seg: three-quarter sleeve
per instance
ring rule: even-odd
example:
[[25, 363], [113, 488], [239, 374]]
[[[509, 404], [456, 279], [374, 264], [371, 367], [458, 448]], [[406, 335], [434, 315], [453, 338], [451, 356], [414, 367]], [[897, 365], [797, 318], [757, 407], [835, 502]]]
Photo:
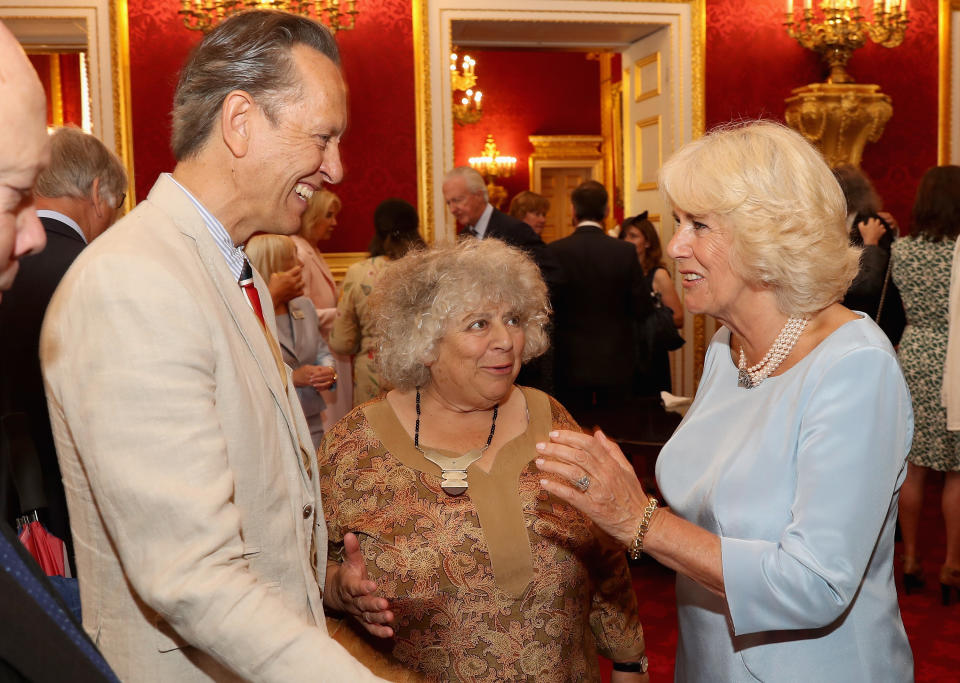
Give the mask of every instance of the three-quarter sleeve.
[[598, 539], [594, 563], [590, 568], [595, 586], [589, 621], [600, 654], [614, 661], [625, 662], [636, 662], [646, 653], [643, 631], [639, 616], [636, 595], [633, 588], [631, 576], [623, 548], [618, 546], [612, 539]]
[[876, 546], [881, 528], [896, 503], [896, 495], [905, 473], [905, 459], [912, 436], [912, 407], [896, 360], [889, 351], [876, 347], [862, 347], [843, 354], [825, 370], [802, 407], [795, 473], [784, 472], [784, 476], [796, 476], [795, 495], [790, 507], [790, 522], [776, 541], [722, 537], [722, 560], [726, 597], [735, 635], [785, 629], [817, 628], [833, 623], [848, 608], [857, 593]]

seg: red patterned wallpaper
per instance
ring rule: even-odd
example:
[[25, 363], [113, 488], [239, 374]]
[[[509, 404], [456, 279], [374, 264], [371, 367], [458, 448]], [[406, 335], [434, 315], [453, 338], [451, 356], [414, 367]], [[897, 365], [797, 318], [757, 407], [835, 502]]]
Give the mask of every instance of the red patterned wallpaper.
[[515, 194], [529, 188], [528, 156], [534, 151], [527, 136], [569, 134], [600, 135], [599, 61], [587, 59], [584, 52], [484, 51], [477, 50], [470, 53], [477, 61], [476, 72], [485, 105], [483, 116], [477, 123], [464, 126], [455, 125], [454, 138], [455, 161], [456, 165], [467, 165], [469, 157], [481, 154], [487, 134], [493, 134], [499, 151], [504, 154], [517, 157], [517, 169], [513, 176], [499, 183], [508, 191], [508, 199], [501, 208], [506, 209]]
[[61, 85], [63, 100], [63, 114], [65, 123], [73, 123], [79, 126], [82, 125], [82, 106], [80, 60], [79, 54], [60, 54], [61, 68]]
[[[416, 156], [411, 3], [406, 0], [361, 0], [357, 29], [338, 34], [347, 81], [351, 88], [351, 125], [343, 144], [347, 178], [335, 190], [343, 198], [342, 226], [329, 243], [328, 251], [364, 250], [372, 233], [372, 214], [377, 202], [392, 195], [416, 202]], [[598, 92], [598, 65], [572, 53], [545, 54], [485, 51], [477, 69], [488, 98], [486, 116], [477, 124], [456, 130], [457, 163], [478, 152], [488, 131], [494, 134], [501, 149], [518, 157], [518, 172], [506, 185], [511, 194], [527, 186], [528, 134], [593, 133], [600, 131], [597, 98], [580, 94]], [[893, 98], [894, 114], [880, 142], [867, 146], [863, 164], [901, 224], [906, 227], [917, 181], [927, 167], [936, 163], [937, 125], [937, 0], [911, 0], [911, 24], [904, 44], [894, 50], [868, 45], [852, 57], [849, 70], [859, 81], [877, 83]], [[706, 119], [708, 127], [734, 118], [783, 117], [784, 101], [791, 88], [823, 79], [818, 57], [787, 37], [781, 26], [785, 4], [782, 0], [708, 0], [707, 5]], [[138, 199], [143, 199], [159, 172], [172, 169], [173, 161], [168, 148], [170, 107], [177, 71], [199, 35], [182, 27], [171, 0], [129, 0], [134, 131]]]
[[[910, 24], [903, 44], [893, 50], [869, 44], [851, 57], [848, 70], [858, 82], [880, 84], [881, 90], [892, 98], [894, 113], [879, 142], [867, 144], [862, 164], [891, 211], [904, 229], [908, 229], [910, 210], [918, 182], [923, 171], [937, 162], [937, 59], [938, 53], [937, 0], [912, 0], [909, 4]], [[781, 0], [708, 0], [707, 5], [706, 75], [706, 118], [707, 128], [732, 119], [766, 117], [783, 121], [784, 101], [792, 88], [822, 80], [826, 75], [816, 54], [803, 48], [786, 34], [782, 26], [786, 3]]]
[[[342, 145], [346, 175], [343, 183], [333, 189], [342, 199], [341, 228], [326, 245], [326, 251], [364, 251], [372, 236], [373, 212], [380, 200], [396, 196], [415, 203], [417, 193], [413, 57], [411, 4], [405, 0], [361, 0], [356, 29], [338, 33], [346, 79], [350, 89], [350, 126]], [[134, 144], [137, 199], [143, 200], [160, 172], [172, 170], [174, 163], [169, 147], [170, 111], [177, 75], [191, 48], [201, 39], [199, 33], [185, 29], [176, 13], [178, 3], [167, 0], [128, 0], [131, 54], [131, 91], [134, 126]]]

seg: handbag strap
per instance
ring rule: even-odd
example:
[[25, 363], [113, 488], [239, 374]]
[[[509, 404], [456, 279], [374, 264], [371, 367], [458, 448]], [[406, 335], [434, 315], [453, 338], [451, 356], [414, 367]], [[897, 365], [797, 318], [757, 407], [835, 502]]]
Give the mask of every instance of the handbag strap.
[[[888, 262], [879, 302], [877, 312], [874, 320], [879, 324], [880, 319], [883, 309], [891, 276], [893, 253], [892, 254], [892, 248], [888, 255]], [[894, 235], [894, 240], [897, 238]]]

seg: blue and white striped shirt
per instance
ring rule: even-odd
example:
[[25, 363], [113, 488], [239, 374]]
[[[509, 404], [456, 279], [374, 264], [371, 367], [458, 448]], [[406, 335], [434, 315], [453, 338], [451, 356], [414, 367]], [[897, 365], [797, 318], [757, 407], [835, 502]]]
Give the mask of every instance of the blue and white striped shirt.
[[211, 213], [184, 187], [175, 180], [169, 172], [167, 175], [171, 181], [181, 189], [197, 209], [201, 216], [214, 241], [224, 258], [235, 279], [239, 281], [246, 257], [242, 246], [235, 246], [232, 239], [220, 221]]

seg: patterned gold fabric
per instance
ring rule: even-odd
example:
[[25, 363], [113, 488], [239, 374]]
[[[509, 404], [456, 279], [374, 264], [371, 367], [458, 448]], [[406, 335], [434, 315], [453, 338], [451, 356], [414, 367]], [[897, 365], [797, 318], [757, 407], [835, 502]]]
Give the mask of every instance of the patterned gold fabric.
[[[501, 448], [488, 474], [474, 465], [467, 470], [471, 488], [460, 497], [450, 498], [440, 488], [439, 468], [420, 456], [384, 398], [358, 407], [328, 433], [319, 453], [322, 494], [332, 558], [339, 557], [344, 533], [357, 533], [370, 577], [377, 582], [396, 615], [392, 654], [397, 660], [433, 680], [472, 681], [599, 681], [597, 651], [617, 661], [637, 661], [645, 652], [643, 636], [624, 552], [575, 510], [541, 491], [533, 444], [554, 428], [578, 429], [570, 416], [556, 401], [539, 391], [523, 388], [531, 420], [527, 432]], [[519, 539], [510, 518], [514, 508], [521, 521]]]

